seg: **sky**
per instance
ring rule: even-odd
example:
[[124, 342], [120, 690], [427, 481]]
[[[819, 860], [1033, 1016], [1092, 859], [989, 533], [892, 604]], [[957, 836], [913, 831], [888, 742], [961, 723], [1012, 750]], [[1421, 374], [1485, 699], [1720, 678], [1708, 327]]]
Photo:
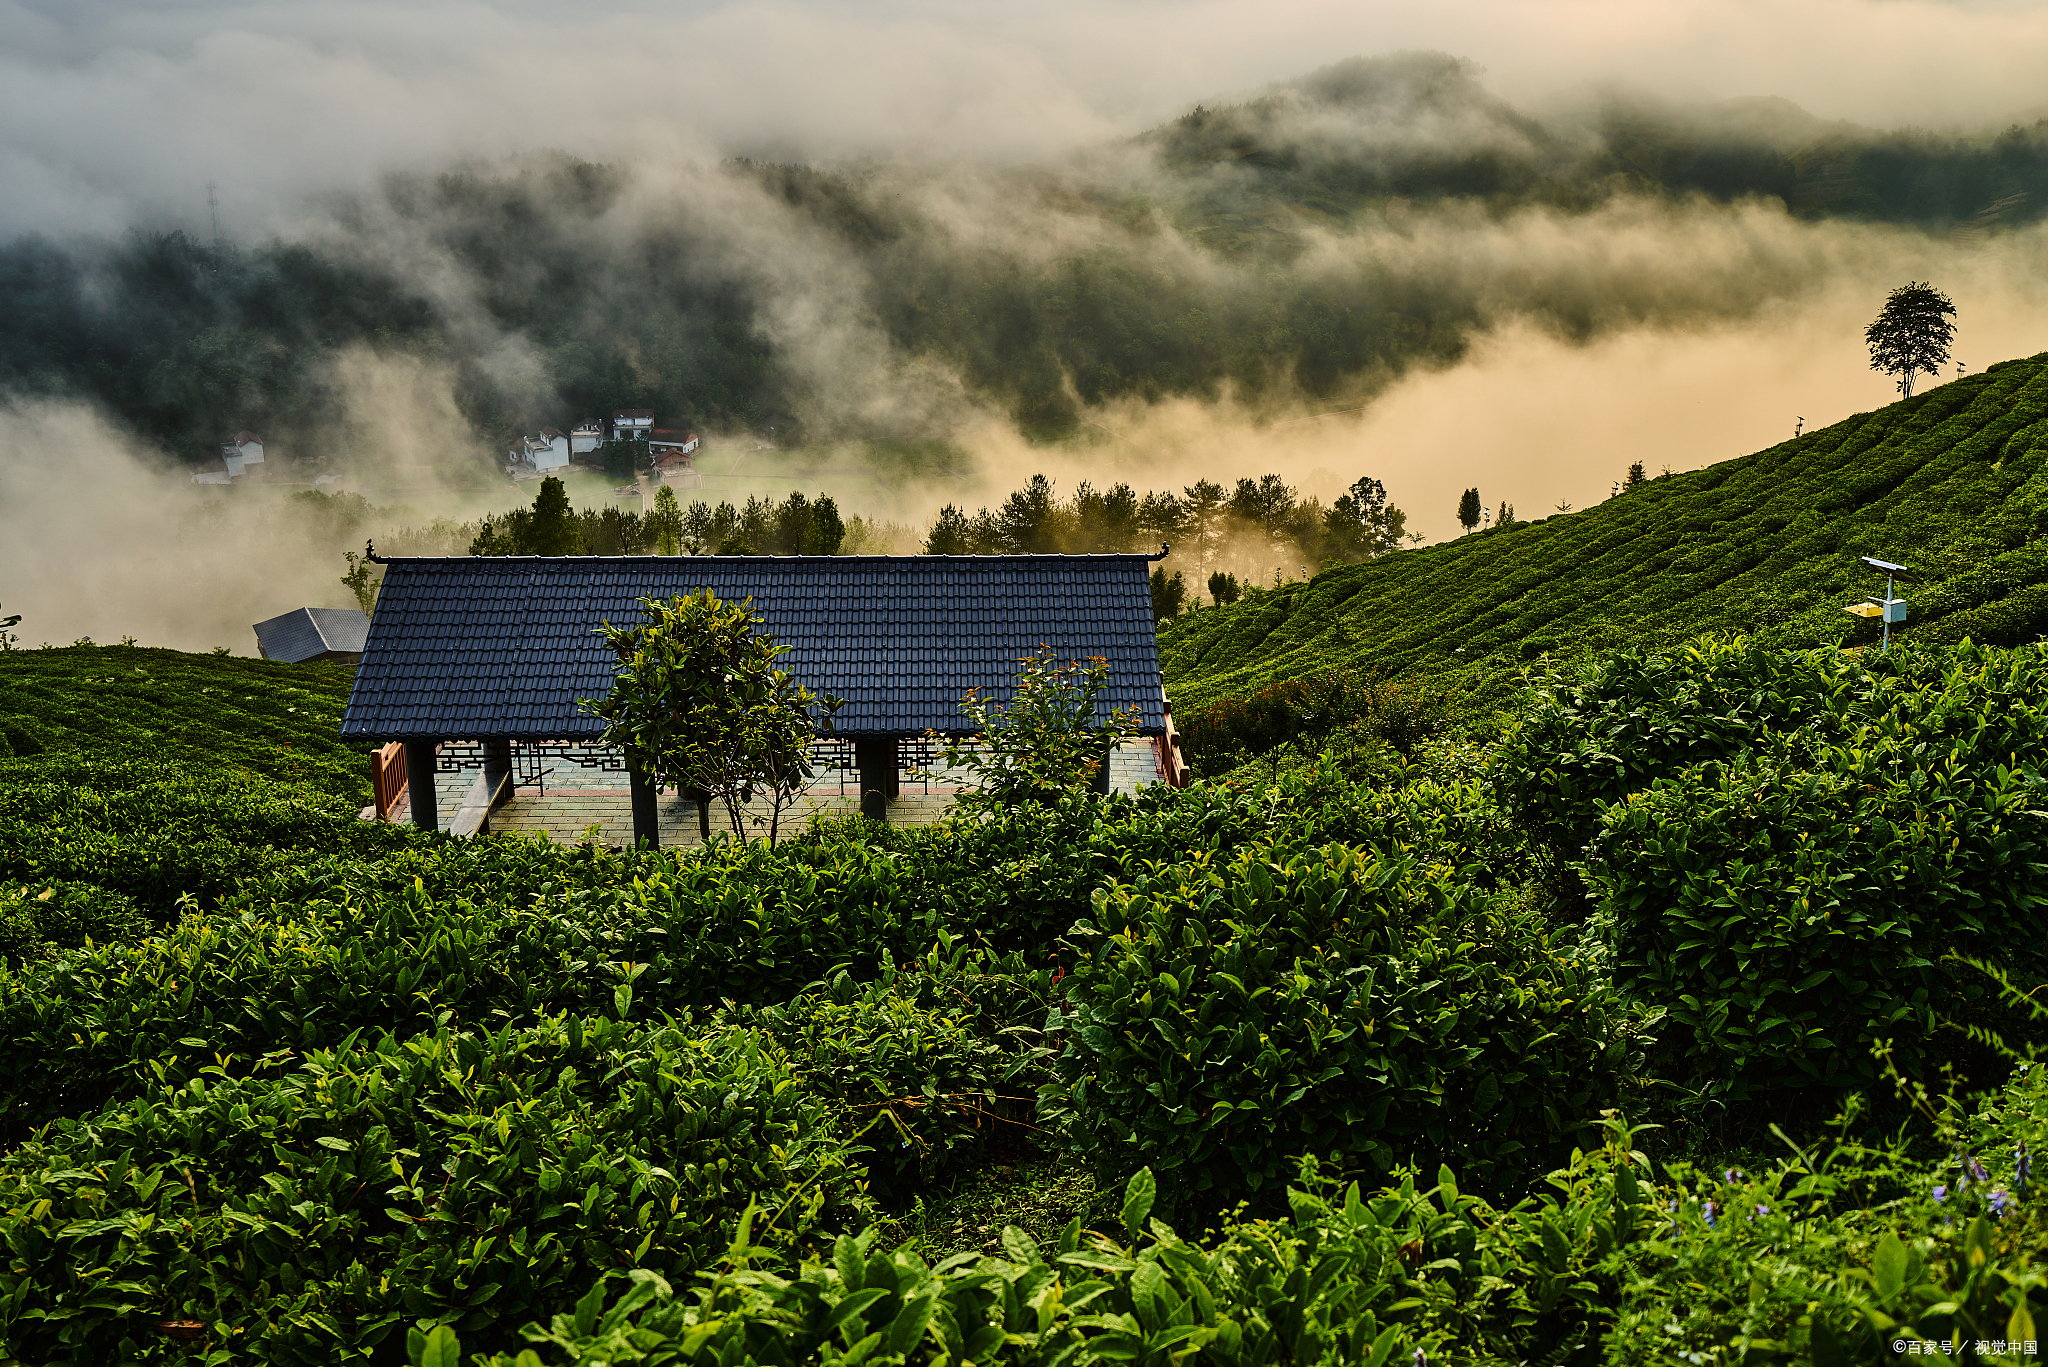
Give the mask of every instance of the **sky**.
[[[1886, 128], [1981, 129], [2048, 115], [2048, 1], [1816, 0], [1366, 0], [975, 0], [773, 0], [631, 5], [529, 1], [0, 0], [0, 235], [109, 236], [139, 225], [207, 231], [211, 183], [224, 232], [243, 242], [327, 232], [335, 204], [385, 175], [552, 150], [650, 168], [702, 168], [728, 155], [969, 168], [1050, 162], [1349, 57], [1429, 48], [1477, 61], [1488, 89], [1541, 116], [1617, 88], [1686, 100], [1778, 95], [1819, 116]], [[1405, 374], [1363, 410], [1286, 418], [1191, 400], [1106, 406], [1086, 418], [1109, 442], [1082, 451], [1033, 447], [991, 414], [960, 423], [954, 435], [980, 462], [982, 485], [850, 512], [923, 523], [943, 500], [1002, 496], [1032, 472], [1157, 488], [1275, 470], [1328, 501], [1362, 471], [1382, 478], [1414, 529], [1433, 540], [1456, 535], [1456, 496], [1468, 484], [1527, 518], [1599, 501], [1632, 462], [1688, 470], [1890, 402], [1890, 380], [1870, 372], [1860, 333], [1887, 289], [1908, 279], [1934, 279], [1958, 302], [1957, 360], [1971, 369], [2048, 348], [2048, 228], [1969, 243], [1852, 224], [1803, 225], [1769, 209], [1621, 206], [1589, 217], [1454, 221], [1409, 239], [1361, 234], [1329, 248], [1419, 271], [1472, 273], [1509, 300], [1564, 289], [1648, 305], [1581, 344], [1503, 308], [1455, 366]], [[333, 565], [296, 562], [290, 539], [208, 523], [157, 453], [96, 412], [0, 397], [0, 604], [29, 610], [30, 641], [135, 635], [147, 644], [248, 649], [247, 623], [305, 603], [347, 604]], [[733, 209], [731, 240], [775, 280], [769, 326], [820, 393], [854, 392], [910, 406], [957, 406], [957, 381], [898, 364], [842, 269]], [[411, 362], [342, 357], [359, 424], [413, 433], [456, 423], [449, 379]], [[51, 445], [64, 445], [100, 494], [88, 500], [44, 477]], [[963, 232], [1032, 232], [993, 205], [962, 214]], [[84, 575], [47, 572], [98, 538], [113, 545]], [[415, 273], [459, 301], [465, 287], [436, 260]], [[523, 338], [495, 338], [509, 368], [527, 363]], [[678, 169], [664, 193], [714, 182]]]
[[805, 157], [959, 158], [1014, 164], [1136, 131], [1197, 102], [1246, 93], [1348, 55], [1441, 49], [1476, 60], [1505, 98], [1537, 104], [1605, 83], [1702, 98], [1779, 94], [1822, 116], [1879, 125], [1965, 126], [2044, 110], [2040, 73], [2048, 70], [2048, 3], [1906, 0], [1354, 0], [1044, 0], [1025, 6], [982, 0], [765, 0], [664, 4], [330, 0], [224, 4], [218, 0], [0, 0], [0, 232], [117, 231], [138, 219], [206, 224], [206, 184], [216, 184], [225, 227], [244, 238], [288, 227], [308, 197], [394, 170], [551, 147], [591, 157], [671, 158], [736, 153]]

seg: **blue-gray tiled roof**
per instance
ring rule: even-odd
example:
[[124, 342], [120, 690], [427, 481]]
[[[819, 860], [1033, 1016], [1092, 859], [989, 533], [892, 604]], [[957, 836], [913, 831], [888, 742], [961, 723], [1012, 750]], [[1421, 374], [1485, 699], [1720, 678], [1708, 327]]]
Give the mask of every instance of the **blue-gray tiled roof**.
[[307, 608], [295, 610], [254, 625], [260, 652], [266, 659], [295, 663], [335, 654], [355, 655], [363, 650], [370, 619], [358, 609]]
[[642, 620], [641, 597], [663, 598], [709, 589], [729, 602], [752, 598], [760, 629], [791, 649], [777, 661], [814, 692], [846, 698], [836, 722], [841, 735], [908, 734], [962, 729], [959, 700], [971, 687], [1004, 699], [1019, 659], [1046, 643], [1063, 659], [1106, 658], [1111, 678], [1100, 710], [1136, 705], [1148, 734], [1165, 730], [1146, 556], [940, 557], [470, 557], [390, 560], [341, 730], [348, 739], [593, 738], [602, 725], [575, 704], [609, 692], [613, 661], [596, 628]]

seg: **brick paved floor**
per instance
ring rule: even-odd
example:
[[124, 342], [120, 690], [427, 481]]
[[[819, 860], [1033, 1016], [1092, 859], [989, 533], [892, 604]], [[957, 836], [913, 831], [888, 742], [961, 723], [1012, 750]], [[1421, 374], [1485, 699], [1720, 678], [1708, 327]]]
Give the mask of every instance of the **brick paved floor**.
[[[543, 792], [523, 788], [491, 814], [492, 832], [528, 834], [570, 844], [590, 839], [601, 845], [627, 845], [634, 839], [630, 795], [617, 775], [559, 760], [552, 761]], [[904, 779], [900, 796], [889, 803], [889, 821], [902, 825], [929, 825], [942, 818], [959, 790], [959, 775], [941, 772], [927, 785]], [[859, 814], [857, 786], [850, 775], [842, 785], [838, 774], [826, 774], [781, 818], [784, 833], [802, 829], [813, 813], [831, 817]], [[1161, 778], [1152, 741], [1125, 742], [1111, 757], [1111, 783], [1116, 791], [1130, 792]], [[700, 843], [697, 804], [665, 793], [657, 804], [663, 846], [690, 846]], [[754, 804], [744, 813], [749, 835], [765, 834], [767, 814], [764, 804]], [[713, 804], [712, 831], [730, 830], [729, 818], [721, 805]], [[410, 820], [403, 804], [394, 813], [394, 820]]]

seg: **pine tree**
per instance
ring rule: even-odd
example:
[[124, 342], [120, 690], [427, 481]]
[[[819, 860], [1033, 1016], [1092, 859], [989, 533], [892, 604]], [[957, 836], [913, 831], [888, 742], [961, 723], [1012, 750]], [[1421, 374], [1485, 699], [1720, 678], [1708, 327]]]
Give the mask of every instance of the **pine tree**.
[[653, 509], [647, 516], [653, 531], [656, 554], [664, 556], [679, 555], [683, 533], [683, 516], [673, 488], [665, 482], [656, 492]]
[[1150, 581], [1151, 599], [1156, 621], [1163, 621], [1178, 615], [1183, 608], [1187, 594], [1187, 588], [1182, 572], [1176, 571], [1169, 579], [1163, 567], [1158, 567], [1153, 570]]
[[940, 512], [929, 533], [922, 552], [929, 555], [962, 555], [970, 553], [968, 518], [959, 507], [948, 503]]
[[558, 477], [550, 476], [544, 478], [534, 504], [523, 553], [544, 556], [568, 556], [583, 554], [581, 529], [573, 514], [564, 484]]

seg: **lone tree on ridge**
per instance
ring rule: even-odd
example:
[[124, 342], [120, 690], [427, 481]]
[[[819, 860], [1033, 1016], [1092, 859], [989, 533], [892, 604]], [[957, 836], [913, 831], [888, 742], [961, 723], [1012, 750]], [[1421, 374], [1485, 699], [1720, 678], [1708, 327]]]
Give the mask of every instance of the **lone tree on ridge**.
[[1917, 372], [1935, 372], [1948, 361], [1955, 328], [1948, 320], [1956, 314], [1952, 300], [1923, 282], [1912, 282], [1891, 292], [1881, 312], [1865, 332], [1873, 370], [1900, 376], [1899, 387], [1903, 397], [1910, 397]]
[[1457, 511], [1458, 520], [1468, 533], [1475, 529], [1481, 520], [1483, 512], [1478, 491], [1475, 487], [1466, 489], [1460, 499]]

